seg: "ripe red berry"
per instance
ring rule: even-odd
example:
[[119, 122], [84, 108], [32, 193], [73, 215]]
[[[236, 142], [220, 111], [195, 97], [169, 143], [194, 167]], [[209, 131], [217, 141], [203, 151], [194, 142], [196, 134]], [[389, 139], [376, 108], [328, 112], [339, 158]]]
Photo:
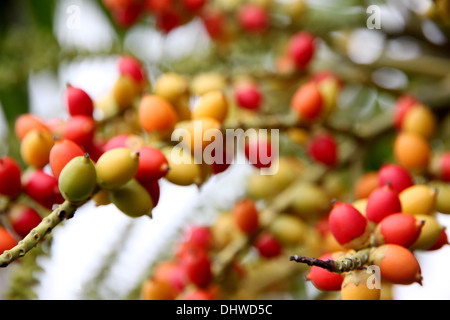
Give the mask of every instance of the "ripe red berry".
[[310, 82], [301, 86], [294, 94], [291, 100], [291, 109], [295, 111], [299, 116], [302, 120], [306, 120], [311, 121], [316, 119], [322, 114], [323, 106], [323, 101], [322, 96], [319, 90], [316, 82]]
[[23, 238], [34, 228], [42, 221], [42, 217], [40, 215], [36, 210], [32, 208], [27, 205], [21, 204], [14, 204], [8, 212], [8, 219], [10, 223], [12, 228], [17, 235]]
[[396, 244], [408, 248], [413, 245], [418, 238], [420, 234], [423, 224], [422, 222], [416, 219], [413, 215], [402, 213], [397, 213], [389, 215], [380, 221], [375, 232], [378, 242], [382, 244]]
[[255, 204], [252, 200], [248, 199], [244, 199], [235, 203], [235, 204], [232, 210], [233, 217], [236, 224], [240, 230], [247, 234], [252, 234], [258, 230], [259, 226], [259, 214]]
[[254, 243], [254, 247], [257, 249], [260, 255], [266, 258], [272, 258], [276, 257], [280, 255], [282, 250], [282, 247], [278, 240], [270, 233], [265, 232], [258, 236]]
[[220, 38], [224, 33], [225, 22], [226, 18], [224, 14], [219, 10], [207, 9], [209, 10], [203, 10], [200, 16], [204, 24], [206, 30], [211, 38], [216, 39]]
[[383, 186], [389, 183], [393, 189], [399, 193], [408, 187], [413, 186], [414, 182], [410, 173], [403, 167], [399, 165], [395, 164], [384, 164], [380, 169], [378, 173], [379, 186]]
[[56, 141], [50, 152], [49, 159], [49, 163], [54, 177], [57, 179], [59, 178], [59, 175], [62, 170], [69, 161], [78, 156], [82, 156], [86, 153], [80, 146], [71, 140], [65, 139], [61, 139]]
[[185, 269], [188, 279], [194, 284], [199, 287], [205, 287], [209, 285], [213, 277], [211, 266], [211, 262], [207, 252], [204, 250], [197, 247], [191, 247], [184, 255], [182, 259], [182, 264]]
[[154, 13], [161, 12], [165, 11], [171, 8], [173, 4], [173, 0], [144, 0], [146, 9]]
[[450, 152], [446, 152], [442, 154], [441, 154], [438, 159], [438, 164], [439, 176], [441, 180], [448, 182], [450, 182]]
[[292, 36], [288, 43], [287, 48], [289, 56], [293, 59], [297, 68], [300, 69], [304, 69], [309, 63], [313, 57], [315, 52], [315, 37], [311, 34], [307, 32], [302, 31]]
[[327, 133], [323, 133], [325, 134], [320, 134], [312, 138], [307, 147], [307, 150], [310, 157], [316, 161], [326, 165], [332, 167], [336, 165], [338, 160], [338, 146], [336, 141], [332, 135]]
[[257, 168], [261, 169], [262, 168], [269, 168], [273, 161], [274, 156], [271, 143], [269, 140], [263, 139], [259, 137], [255, 139], [251, 139], [245, 146], [245, 155], [249, 162], [251, 164]]
[[262, 96], [260, 91], [257, 85], [251, 84], [242, 84], [235, 87], [235, 99], [238, 105], [244, 109], [255, 110], [259, 109], [261, 105], [262, 100]]
[[145, 79], [145, 71], [141, 63], [137, 58], [130, 56], [121, 56], [118, 61], [118, 69], [120, 74], [125, 76], [129, 76], [137, 83], [142, 83]]
[[190, 11], [197, 11], [202, 8], [206, 4], [207, 0], [182, 0], [182, 3], [185, 8]]
[[430, 251], [437, 250], [441, 248], [445, 245], [448, 245], [449, 243], [447, 234], [445, 228], [441, 231], [441, 233], [438, 239], [433, 246], [425, 250]]
[[112, 10], [112, 16], [115, 21], [119, 26], [124, 28], [128, 28], [134, 24], [140, 18], [141, 14], [143, 8], [140, 2], [136, 1], [129, 1], [123, 6], [117, 7]]
[[260, 6], [254, 4], [245, 4], [239, 8], [238, 15], [238, 20], [243, 29], [250, 32], [257, 33], [265, 31], [268, 27], [269, 23], [269, 17], [268, 13], [266, 9]]
[[48, 174], [41, 169], [39, 169], [32, 172], [25, 178], [24, 189], [25, 193], [31, 198], [45, 208], [51, 210], [54, 204], [60, 204], [64, 202], [64, 199], [61, 194], [59, 190], [58, 184], [58, 180], [53, 176]]
[[404, 95], [400, 97], [399, 97], [396, 102], [394, 106], [394, 127], [399, 130], [402, 128], [403, 120], [406, 114], [414, 105], [418, 104], [418, 102], [413, 96], [409, 95]]
[[369, 196], [367, 201], [366, 210], [366, 215], [367, 219], [376, 223], [380, 222], [384, 218], [389, 215], [403, 211], [402, 210], [401, 203], [399, 198], [399, 194], [388, 183], [387, 185], [379, 187], [372, 191]]
[[79, 115], [83, 115], [87, 116], [92, 117], [94, 109], [94, 105], [91, 98], [83, 89], [69, 85], [68, 85], [65, 92], [65, 98], [66, 106], [68, 111], [71, 116]]
[[357, 248], [364, 245], [371, 234], [367, 232], [368, 226], [368, 221], [357, 209], [350, 204], [337, 201], [339, 202], [334, 203], [333, 207], [328, 217], [330, 230], [333, 235], [338, 242], [340, 244], [345, 247], [353, 248]]
[[20, 193], [22, 189], [21, 174], [21, 170], [18, 163], [10, 156], [2, 156], [0, 159], [0, 194], [8, 197], [13, 198], [17, 197]]
[[162, 151], [157, 148], [150, 146], [144, 146], [136, 150], [139, 154], [139, 166], [135, 178], [140, 181], [153, 180], [157, 180], [161, 178], [166, 175], [169, 169], [168, 161]]
[[165, 33], [168, 33], [177, 27], [181, 25], [181, 17], [179, 13], [173, 10], [167, 10], [165, 11], [160, 13], [156, 15], [156, 20], [157, 27]]
[[87, 149], [92, 145], [94, 137], [96, 130], [96, 125], [95, 120], [91, 117], [86, 116], [82, 115], [76, 115], [78, 116], [73, 116], [67, 120], [63, 132], [63, 137], [67, 139], [71, 140], [80, 146]]
[[213, 245], [213, 236], [211, 230], [208, 226], [190, 226], [186, 232], [186, 238], [185, 242], [188, 242], [205, 250], [209, 250]]
[[139, 181], [139, 182], [147, 191], [149, 193], [153, 203], [153, 207], [156, 207], [159, 202], [160, 196], [160, 188], [159, 181], [157, 180], [149, 180], [147, 181]]
[[[310, 270], [306, 276], [306, 280], [311, 281], [317, 289], [325, 291], [336, 291], [341, 289], [342, 281], [343, 283], [344, 278], [341, 274], [330, 272], [325, 269], [316, 266], [312, 266]], [[321, 260], [330, 260], [334, 259], [333, 255], [332, 253], [328, 253], [318, 258]]]

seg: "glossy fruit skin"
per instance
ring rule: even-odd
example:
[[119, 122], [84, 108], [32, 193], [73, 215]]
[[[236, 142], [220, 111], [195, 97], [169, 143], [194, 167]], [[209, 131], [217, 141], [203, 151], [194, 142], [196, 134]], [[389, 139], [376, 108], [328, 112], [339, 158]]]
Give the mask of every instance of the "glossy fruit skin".
[[20, 237], [23, 238], [34, 228], [42, 221], [42, 218], [38, 212], [34, 209], [29, 206], [23, 204], [17, 203], [11, 207], [8, 211], [8, 219], [14, 232]]
[[424, 137], [416, 133], [401, 131], [403, 132], [398, 133], [395, 139], [394, 144], [394, 153], [395, 157], [399, 164], [405, 167], [406, 169], [420, 171], [426, 168], [429, 162], [431, 152], [429, 143]]
[[69, 161], [78, 156], [82, 156], [86, 153], [80, 146], [71, 140], [67, 139], [58, 139], [55, 143], [50, 152], [49, 159], [49, 163], [54, 177], [58, 180], [60, 173]]
[[441, 235], [443, 230], [445, 230], [445, 227], [439, 223], [435, 217], [428, 215], [414, 215], [415, 218], [420, 221], [425, 221], [422, 227], [421, 232], [418, 238], [411, 247], [411, 249], [416, 250], [428, 250], [435, 245]]
[[69, 85], [68, 85], [64, 94], [66, 105], [68, 111], [71, 116], [79, 115], [83, 115], [91, 117], [93, 116], [94, 106], [93, 102], [91, 98], [83, 89]]
[[427, 249], [428, 251], [432, 251], [441, 249], [444, 245], [448, 245], [449, 243], [448, 237], [446, 231], [446, 229], [443, 229], [437, 241], [432, 246]]
[[58, 180], [53, 176], [48, 174], [41, 169], [37, 169], [26, 176], [24, 180], [24, 191], [27, 195], [46, 209], [51, 210], [54, 204], [60, 204], [64, 202], [64, 199], [61, 194], [58, 187]]
[[305, 68], [313, 58], [315, 51], [315, 37], [311, 34], [307, 32], [299, 32], [292, 37], [289, 41], [287, 49], [289, 55], [294, 61], [297, 68], [301, 70]]
[[321, 113], [322, 114], [324, 103], [322, 96], [318, 88], [318, 84], [314, 82], [310, 82], [301, 86], [294, 94], [291, 100], [291, 109], [295, 111], [299, 116], [301, 120], [312, 121], [320, 117]]
[[243, 29], [250, 32], [255, 33], [260, 33], [266, 30], [269, 24], [269, 17], [268, 13], [266, 9], [257, 5], [251, 4], [245, 4], [239, 8], [238, 15], [238, 20]]
[[2, 226], [0, 226], [0, 254], [7, 250], [9, 250], [16, 246], [17, 245], [17, 241], [11, 234], [7, 229]]
[[50, 151], [54, 144], [54, 140], [52, 134], [47, 130], [41, 130], [33, 129], [27, 133], [21, 142], [20, 149], [20, 153], [23, 160], [27, 165], [37, 168], [42, 168], [46, 166], [49, 162], [49, 157]]
[[69, 161], [60, 173], [58, 181], [59, 188], [62, 195], [67, 201], [74, 203], [85, 201], [93, 195], [93, 193], [97, 186], [97, 177], [94, 163], [87, 154], [83, 156], [78, 156]]
[[173, 147], [165, 148], [161, 151], [165, 154], [169, 164], [169, 170], [165, 178], [170, 182], [176, 185], [182, 186], [186, 186], [194, 184], [200, 184], [202, 180], [201, 170], [200, 165], [196, 163], [192, 155], [188, 152], [184, 151], [184, 149], [178, 146]]
[[236, 224], [240, 230], [246, 234], [252, 234], [258, 230], [259, 226], [259, 214], [255, 204], [253, 200], [247, 199], [243, 199], [237, 202], [236, 202], [232, 210], [232, 213]]
[[124, 185], [115, 189], [110, 190], [110, 198], [112, 203], [121, 211], [130, 217], [134, 218], [141, 217], [146, 215], [151, 217], [152, 210], [154, 206], [152, 199], [148, 191], [135, 179], [132, 179]]
[[0, 158], [0, 194], [7, 197], [11, 198], [15, 198], [20, 194], [22, 190], [21, 173], [21, 169], [19, 165], [12, 157], [5, 155]]
[[249, 83], [250, 84], [240, 84], [235, 87], [234, 94], [235, 99], [238, 105], [242, 108], [250, 110], [256, 110], [260, 109], [262, 102], [263, 98], [262, 94], [257, 85]]
[[139, 155], [139, 166], [135, 178], [141, 181], [153, 180], [157, 180], [165, 176], [169, 169], [169, 165], [167, 160], [164, 154], [157, 148], [150, 146], [143, 146], [136, 150]]
[[272, 234], [268, 232], [264, 232], [258, 236], [254, 243], [255, 248], [256, 248], [261, 256], [268, 259], [277, 257], [281, 254], [282, 248], [281, 244], [279, 242]]
[[165, 99], [155, 95], [145, 94], [142, 99], [139, 106], [139, 120], [142, 127], [146, 132], [172, 130], [174, 126], [177, 121], [177, 115], [172, 105]]
[[66, 123], [63, 132], [63, 137], [72, 141], [79, 145], [81, 147], [87, 149], [92, 145], [95, 133], [96, 133], [96, 124], [93, 118], [88, 116], [82, 115], [77, 115], [69, 118]]
[[381, 276], [388, 281], [394, 284], [410, 284], [416, 282], [421, 282], [421, 272], [419, 263], [413, 253], [405, 247], [394, 244], [386, 244], [378, 247], [371, 253], [370, 262], [380, 267]]
[[106, 189], [110, 189], [119, 188], [135, 177], [139, 167], [139, 155], [135, 152], [127, 148], [115, 148], [104, 153], [98, 160], [96, 164], [97, 179], [100, 187]]
[[[311, 281], [317, 289], [324, 291], [336, 291], [341, 289], [341, 286], [344, 279], [343, 275], [336, 273], [329, 272], [325, 269], [316, 266], [312, 266], [310, 270], [306, 276], [306, 280]], [[332, 253], [328, 253], [319, 257], [320, 260], [325, 260], [334, 259], [333, 255]]]
[[323, 134], [320, 134], [312, 138], [307, 147], [307, 151], [311, 158], [318, 162], [330, 167], [334, 167], [338, 161], [338, 148], [337, 143], [333, 136], [327, 133]]
[[375, 233], [379, 243], [384, 244], [396, 244], [408, 248], [414, 244], [419, 237], [424, 222], [417, 219], [411, 215], [403, 213], [394, 213], [381, 220], [377, 226]]
[[367, 219], [376, 223], [380, 222], [382, 219], [391, 214], [401, 212], [402, 208], [398, 193], [388, 184], [384, 186], [376, 188], [369, 196], [366, 208], [366, 215]]
[[[354, 247], [364, 246], [370, 235], [368, 232], [368, 221], [361, 213], [350, 204], [343, 202], [336, 202], [333, 206], [328, 218], [330, 230], [338, 242], [340, 244], [345, 247], [349, 246]], [[358, 239], [357, 243], [354, 242]]]
[[414, 183], [413, 179], [410, 173], [402, 166], [395, 164], [389, 163], [382, 166], [378, 172], [379, 186], [383, 186], [389, 183], [391, 187], [399, 193], [405, 189], [413, 185]]
[[430, 186], [423, 184], [416, 184], [405, 189], [399, 194], [399, 198], [401, 203], [402, 208], [402, 212], [407, 213], [413, 215], [421, 214], [430, 215], [434, 213], [436, 204], [437, 194], [437, 190]]
[[15, 121], [15, 133], [19, 141], [22, 141], [28, 132], [34, 129], [42, 131], [50, 130], [49, 129], [48, 127], [42, 119], [35, 115], [28, 113], [19, 116]]

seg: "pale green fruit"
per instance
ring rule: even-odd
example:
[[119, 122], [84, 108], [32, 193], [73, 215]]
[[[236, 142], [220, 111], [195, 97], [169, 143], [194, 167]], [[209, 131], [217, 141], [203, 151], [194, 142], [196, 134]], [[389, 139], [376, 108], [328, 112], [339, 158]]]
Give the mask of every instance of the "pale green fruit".
[[131, 217], [140, 217], [146, 215], [151, 217], [151, 213], [153, 208], [153, 202], [149, 193], [136, 179], [132, 179], [127, 183], [123, 186], [117, 189], [110, 190], [109, 194], [111, 203], [112, 203], [121, 211], [127, 215]]

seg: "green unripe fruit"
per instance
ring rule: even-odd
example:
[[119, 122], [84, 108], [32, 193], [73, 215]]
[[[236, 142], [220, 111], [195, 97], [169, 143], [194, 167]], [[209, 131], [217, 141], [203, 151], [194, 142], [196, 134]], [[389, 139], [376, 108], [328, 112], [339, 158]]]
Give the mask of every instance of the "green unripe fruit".
[[153, 202], [151, 197], [147, 190], [134, 178], [127, 183], [123, 186], [117, 189], [110, 190], [109, 194], [111, 202], [121, 211], [127, 215], [134, 218], [139, 217], [146, 215], [151, 216], [151, 212], [153, 208]]
[[85, 201], [92, 195], [97, 185], [97, 179], [95, 165], [87, 153], [83, 156], [74, 157], [71, 161], [70, 160], [60, 173], [58, 181], [59, 185], [59, 189], [63, 197], [68, 201], [75, 203]]
[[115, 148], [104, 153], [98, 160], [96, 166], [98, 183], [101, 188], [110, 190], [111, 189], [116, 189], [124, 185], [132, 179], [134, 178], [138, 170], [139, 164], [139, 154], [127, 148]]

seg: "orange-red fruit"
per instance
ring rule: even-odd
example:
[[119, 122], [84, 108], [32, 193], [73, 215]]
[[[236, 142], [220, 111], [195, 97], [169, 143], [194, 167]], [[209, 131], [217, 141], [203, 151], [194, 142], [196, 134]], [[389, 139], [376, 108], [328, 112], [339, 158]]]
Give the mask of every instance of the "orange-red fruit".
[[0, 158], [0, 194], [8, 197], [13, 198], [17, 197], [20, 193], [22, 189], [21, 174], [21, 170], [18, 164], [12, 157], [8, 156], [4, 156]]
[[298, 113], [301, 119], [304, 119], [309, 121], [317, 119], [322, 113], [323, 107], [323, 99], [316, 82], [311, 81], [301, 86], [294, 94], [291, 100], [291, 109]]
[[21, 115], [16, 119], [15, 124], [15, 133], [19, 141], [22, 141], [28, 132], [34, 129], [41, 130], [49, 130], [48, 126], [46, 125], [44, 121], [37, 116], [32, 114], [27, 113]]
[[401, 212], [402, 210], [401, 203], [399, 198], [399, 194], [388, 184], [377, 188], [369, 195], [366, 208], [366, 215], [367, 219], [376, 223], [380, 222], [382, 219], [391, 214]]
[[363, 199], [368, 198], [371, 193], [379, 186], [378, 177], [378, 172], [372, 171], [373, 172], [368, 172], [362, 175], [356, 182], [353, 189], [354, 196], [358, 199]]
[[410, 214], [400, 213], [396, 213], [388, 216], [383, 219], [379, 223], [375, 232], [379, 242], [387, 244], [396, 244], [408, 248], [413, 245], [418, 238], [422, 229], [423, 223]]
[[79, 115], [83, 115], [87, 116], [92, 117], [94, 109], [94, 105], [91, 98], [83, 89], [69, 85], [68, 85], [64, 94], [65, 98], [66, 106], [68, 111], [71, 116]]
[[251, 199], [244, 199], [235, 203], [235, 204], [232, 210], [232, 213], [236, 224], [240, 230], [247, 234], [252, 234], [258, 230], [259, 226], [259, 214], [255, 204]]
[[77, 144], [71, 140], [67, 139], [61, 139], [56, 141], [50, 152], [49, 159], [50, 166], [54, 177], [57, 179], [59, 178], [59, 175], [62, 170], [69, 161], [78, 156], [83, 156], [85, 153], [83, 149]]
[[152, 278], [148, 278], [143, 284], [141, 291], [141, 296], [143, 300], [173, 300], [178, 296], [178, 291], [169, 283], [165, 281], [157, 280]]
[[[351, 205], [347, 203], [341, 202], [336, 202], [333, 207], [328, 217], [330, 230], [340, 245], [345, 245], [351, 243], [352, 241], [361, 237], [365, 237], [366, 233], [367, 223], [367, 219], [355, 208]], [[365, 239], [361, 239], [363, 243]], [[369, 235], [367, 233], [367, 238]]]
[[410, 173], [403, 167], [399, 165], [395, 164], [384, 164], [380, 169], [378, 173], [379, 185], [380, 187], [386, 185], [388, 182], [392, 188], [399, 193], [405, 189], [413, 185], [414, 183], [413, 179]]
[[421, 283], [421, 269], [418, 261], [412, 252], [408, 249], [402, 246], [394, 244], [386, 244], [378, 247], [370, 254], [370, 263], [374, 264], [379, 266], [381, 275], [384, 279], [394, 284], [410, 284], [416, 282]]
[[302, 31], [292, 36], [288, 43], [287, 47], [288, 53], [291, 58], [295, 63], [296, 67], [299, 69], [304, 69], [309, 63], [313, 57], [315, 52], [315, 37], [311, 34], [307, 32]]
[[[306, 279], [312, 282], [315, 287], [320, 290], [327, 291], [336, 291], [341, 289], [342, 281], [343, 283], [344, 278], [341, 274], [330, 272], [325, 269], [316, 266], [312, 266], [308, 274], [306, 275]], [[328, 253], [318, 258], [325, 261], [334, 259], [334, 258], [332, 253]]]
[[4, 252], [5, 250], [9, 250], [13, 248], [13, 247], [17, 245], [17, 241], [5, 227], [0, 226], [0, 254]]
[[174, 108], [168, 101], [161, 97], [154, 95], [147, 94], [143, 96], [139, 106], [139, 120], [142, 127], [146, 132], [172, 130], [177, 122], [177, 116], [176, 112]]
[[400, 164], [409, 170], [422, 170], [426, 168], [429, 162], [431, 151], [430, 146], [428, 142], [424, 137], [420, 135], [415, 133], [407, 132], [401, 131], [403, 132], [398, 133], [395, 139], [394, 144], [394, 155], [399, 164]]
[[169, 165], [167, 159], [163, 153], [157, 148], [150, 146], [144, 146], [136, 150], [139, 155], [139, 163], [138, 170], [135, 176], [139, 181], [156, 180], [161, 178], [165, 176], [169, 169]]
[[276, 257], [280, 255], [282, 250], [282, 247], [280, 243], [271, 233], [265, 232], [258, 236], [254, 244], [255, 247], [258, 251], [260, 255], [266, 258], [272, 258]]
[[94, 137], [96, 130], [96, 125], [95, 120], [91, 117], [83, 115], [76, 115], [78, 116], [73, 116], [67, 120], [63, 132], [63, 137], [70, 140], [74, 142], [80, 146], [87, 149], [93, 144]]

